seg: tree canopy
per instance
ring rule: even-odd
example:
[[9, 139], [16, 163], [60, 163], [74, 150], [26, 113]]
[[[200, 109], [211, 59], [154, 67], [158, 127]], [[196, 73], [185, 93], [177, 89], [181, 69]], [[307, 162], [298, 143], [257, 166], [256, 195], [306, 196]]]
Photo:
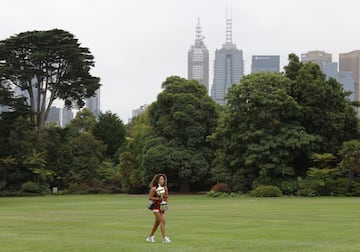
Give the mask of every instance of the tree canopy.
[[322, 152], [337, 153], [343, 142], [354, 138], [358, 137], [358, 131], [357, 126], [358, 120], [354, 108], [346, 98], [347, 94], [344, 90], [341, 84], [332, 78], [326, 80], [325, 76], [322, 72], [319, 66], [311, 62], [304, 64], [300, 63], [298, 58], [295, 54], [290, 54], [289, 59], [289, 64], [285, 68], [285, 75], [292, 80], [288, 94], [293, 97], [300, 107], [301, 116], [299, 121], [305, 128], [308, 133], [318, 137], [316, 152]]
[[155, 138], [162, 139], [159, 143], [148, 148], [144, 156], [144, 162], [147, 162], [150, 171], [155, 172], [165, 172], [174, 179], [177, 178], [179, 183], [180, 191], [189, 191], [190, 183], [198, 182], [208, 174], [212, 157], [212, 152], [210, 148], [210, 144], [206, 141], [207, 137], [214, 131], [217, 124], [218, 115], [215, 102], [208, 95], [205, 87], [201, 85], [196, 81], [183, 79], [177, 76], [173, 76], [166, 79], [163, 83], [164, 90], [158, 95], [157, 100], [149, 107], [149, 118], [150, 126], [154, 133]]
[[290, 80], [279, 73], [258, 73], [243, 77], [240, 84], [232, 86], [227, 95], [227, 104], [229, 108], [212, 138], [213, 143], [219, 147], [214, 165], [214, 172], [215, 178], [224, 173], [226, 181], [236, 190], [246, 191], [250, 190], [255, 179], [265, 182], [280, 176], [294, 175], [293, 162], [303, 149], [314, 141], [314, 137], [308, 134], [298, 122], [300, 114], [300, 107], [296, 102], [287, 92], [290, 87]]
[[58, 29], [44, 31], [31, 31], [20, 33], [7, 39], [0, 41], [0, 83], [6, 82], [16, 86], [26, 93], [27, 103], [30, 106], [34, 121], [39, 129], [43, 129], [51, 106], [56, 99], [64, 100], [65, 107], [71, 107], [76, 106], [80, 108], [84, 106], [84, 99], [93, 96], [96, 90], [100, 87], [99, 78], [95, 77], [90, 74], [90, 70], [94, 65], [94, 59], [88, 48], [81, 47], [76, 38], [70, 33], [66, 31]]
[[105, 154], [109, 157], [113, 158], [121, 146], [125, 145], [125, 141], [126, 130], [124, 125], [121, 120], [117, 115], [107, 111], [107, 112], [99, 114], [98, 119], [92, 130], [93, 133], [96, 138], [103, 141], [107, 145]]
[[213, 175], [220, 182], [228, 182], [234, 190], [248, 191], [258, 184], [274, 183], [280, 177], [293, 177], [299, 175], [306, 175], [313, 153], [337, 153], [344, 141], [358, 138], [357, 118], [353, 107], [347, 98], [347, 94], [335, 79], [327, 79], [317, 64], [309, 63], [303, 64], [295, 54], [289, 54], [289, 65], [284, 67], [286, 73], [259, 73], [246, 76], [229, 90], [227, 97], [228, 102], [224, 117], [220, 121], [216, 133], [211, 136], [212, 142], [218, 146], [214, 163]]

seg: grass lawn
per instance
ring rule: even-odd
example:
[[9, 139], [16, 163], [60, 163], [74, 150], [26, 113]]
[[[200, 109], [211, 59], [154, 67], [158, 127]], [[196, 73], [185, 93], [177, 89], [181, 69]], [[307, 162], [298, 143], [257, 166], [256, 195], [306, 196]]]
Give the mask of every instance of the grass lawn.
[[360, 251], [360, 198], [340, 198], [334, 197], [312, 198], [285, 197], [281, 198], [208, 198], [202, 195], [192, 196], [170, 195], [170, 210], [166, 213], [167, 225], [167, 233], [174, 243], [162, 245], [159, 229], [156, 234], [156, 243], [147, 243], [145, 239], [153, 224], [153, 214], [146, 209], [147, 199], [146, 195], [68, 195], [64, 196], [24, 197], [0, 198], [0, 252], [14, 251], [19, 252], [34, 251], [38, 252], [69, 251], [99, 252], [110, 251], [138, 252], [147, 251], [197, 251], [211, 252], [228, 251], [258, 251], [265, 252], [294, 251], [323, 252]]

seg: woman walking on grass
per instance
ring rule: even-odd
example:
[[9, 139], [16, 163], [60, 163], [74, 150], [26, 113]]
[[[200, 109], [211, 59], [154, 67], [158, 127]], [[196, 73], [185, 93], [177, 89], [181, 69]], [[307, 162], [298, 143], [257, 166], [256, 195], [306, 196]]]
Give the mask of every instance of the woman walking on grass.
[[168, 191], [167, 186], [167, 178], [165, 174], [156, 174], [153, 178], [149, 186], [150, 187], [149, 200], [153, 202], [151, 209], [153, 213], [155, 218], [155, 222], [149, 235], [146, 239], [146, 241], [151, 242], [155, 242], [154, 235], [156, 231], [159, 226], [161, 231], [163, 243], [169, 243], [172, 241], [166, 236], [165, 229], [165, 217], [164, 219], [165, 210], [167, 210]]

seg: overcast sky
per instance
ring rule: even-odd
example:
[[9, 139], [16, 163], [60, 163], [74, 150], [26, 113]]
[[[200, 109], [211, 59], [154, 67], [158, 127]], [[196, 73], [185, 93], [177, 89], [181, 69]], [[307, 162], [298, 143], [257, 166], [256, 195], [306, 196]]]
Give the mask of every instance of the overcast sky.
[[195, 39], [195, 28], [199, 17], [203, 29], [204, 41], [210, 53], [210, 87], [212, 83], [213, 62], [216, 49], [220, 49], [225, 40], [226, 30], [226, 10], [228, 5], [228, 15], [232, 7], [233, 33], [233, 42], [243, 51], [245, 63], [245, 74], [250, 73], [251, 55], [280, 55], [281, 69], [287, 62], [287, 55], [292, 52], [299, 55], [311, 50], [323, 50], [333, 55], [333, 61], [338, 62], [338, 54], [360, 49], [360, 0], [234, 0], [230, 1], [220, 0], [64, 0], [60, 1], [46, 0], [0, 0], [0, 40], [25, 31], [39, 30], [62, 29], [74, 34], [83, 47], [88, 47], [95, 58], [95, 66], [91, 73], [101, 78], [101, 110], [116, 113], [126, 124], [131, 116], [131, 111], [143, 105], [152, 103], [161, 91], [161, 84], [167, 76], [176, 75], [187, 78], [187, 52]]

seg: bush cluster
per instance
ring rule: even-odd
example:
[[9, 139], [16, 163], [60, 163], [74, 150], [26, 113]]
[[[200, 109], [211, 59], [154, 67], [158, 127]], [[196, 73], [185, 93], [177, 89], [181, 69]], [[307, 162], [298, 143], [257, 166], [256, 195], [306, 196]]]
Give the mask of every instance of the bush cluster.
[[34, 193], [41, 193], [42, 190], [40, 186], [36, 183], [29, 181], [25, 183], [24, 183], [21, 188], [22, 193], [23, 192]]
[[250, 192], [250, 195], [253, 197], [281, 197], [282, 195], [282, 193], [279, 187], [271, 185], [263, 185], [259, 186]]
[[236, 197], [240, 196], [241, 194], [242, 193], [230, 192], [216, 192], [211, 190], [211, 191], [206, 194], [207, 197], [219, 198]]

